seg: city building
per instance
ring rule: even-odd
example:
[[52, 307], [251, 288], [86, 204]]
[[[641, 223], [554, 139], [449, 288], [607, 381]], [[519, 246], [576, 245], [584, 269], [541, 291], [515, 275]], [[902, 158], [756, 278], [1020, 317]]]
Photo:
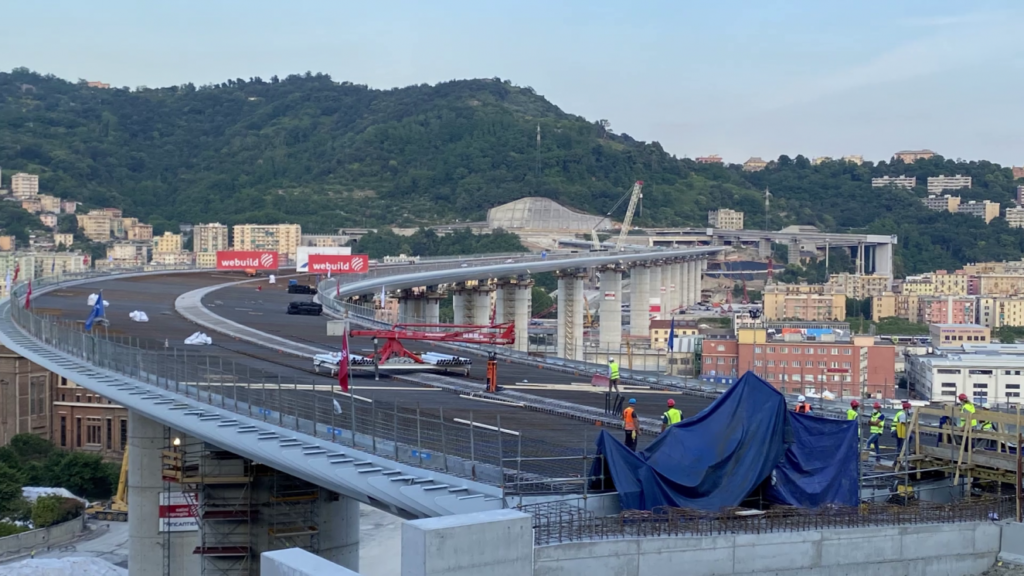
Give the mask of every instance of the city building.
[[123, 218], [123, 213], [122, 209], [109, 207], [107, 207], [102, 209], [102, 211], [107, 213], [111, 217], [109, 218], [119, 219]]
[[152, 225], [139, 223], [136, 223], [126, 227], [126, 238], [130, 241], [139, 241], [141, 242], [153, 240], [153, 229]]
[[267, 250], [276, 251], [294, 262], [301, 237], [301, 226], [296, 224], [259, 225], [254, 224], [242, 224], [233, 226], [233, 237], [234, 249], [242, 251], [257, 250]]
[[960, 271], [950, 273], [945, 270], [938, 270], [929, 275], [933, 289], [931, 294], [938, 295], [943, 295], [964, 296], [968, 295], [968, 285], [969, 275]]
[[82, 234], [89, 239], [95, 242], [105, 242], [110, 240], [111, 236], [111, 218], [107, 212], [100, 210], [93, 210], [88, 213], [83, 215], [77, 215], [79, 229]]
[[1000, 297], [1024, 295], [1024, 275], [1013, 273], [1004, 273], [1002, 274], [981, 274], [977, 276], [979, 287], [978, 291], [980, 295]]
[[193, 250], [197, 253], [215, 253], [219, 251], [229, 250], [228, 235], [228, 226], [218, 223], [209, 223], [207, 224], [198, 224], [193, 227]]
[[69, 214], [73, 214], [77, 211], [78, 202], [71, 200], [61, 200], [61, 212]]
[[943, 349], [958, 348], [966, 344], [975, 344], [979, 343], [986, 344], [991, 342], [991, 329], [974, 323], [957, 324], [937, 323], [931, 323], [929, 327], [929, 334], [933, 347]]
[[698, 157], [694, 160], [698, 163], [703, 164], [724, 164], [723, 159], [719, 155], [714, 154], [707, 156]]
[[927, 178], [927, 190], [929, 194], [939, 195], [946, 191], [954, 191], [972, 187], [972, 178], [968, 176], [962, 176], [958, 174], [954, 176], [936, 176]]
[[108, 89], [112, 86], [110, 84], [98, 81], [87, 81], [86, 84], [87, 87], [103, 89]]
[[[107, 248], [107, 261], [116, 263], [120, 265], [125, 264], [132, 264], [149, 263], [152, 249], [151, 244], [123, 241], [111, 243]], [[97, 267], [102, 265], [97, 260]]]
[[846, 155], [842, 157], [842, 160], [846, 162], [851, 163], [858, 165], [862, 165], [864, 161], [863, 155]]
[[25, 210], [30, 213], [36, 214], [42, 211], [41, 202], [36, 198], [30, 198], [26, 199], [22, 199], [20, 202], [21, 208]]
[[839, 274], [832, 274], [828, 283], [840, 287], [845, 293], [847, 298], [862, 299], [880, 295], [888, 289], [888, 284], [889, 280], [888, 276], [871, 274], [865, 275], [860, 275], [848, 273], [843, 273]]
[[50, 423], [52, 384], [54, 375], [44, 368], [24, 358], [5, 347], [0, 346], [0, 445], [7, 445], [13, 436], [23, 433], [31, 433], [50, 439]]
[[198, 268], [203, 268], [212, 269], [217, 267], [216, 252], [195, 252], [195, 266]]
[[737, 377], [748, 371], [753, 371], [784, 393], [819, 394], [828, 391], [840, 397], [851, 398], [893, 398], [895, 394], [895, 347], [869, 336], [852, 336], [847, 332], [822, 329], [771, 333], [759, 328], [744, 328], [739, 330], [736, 339], [705, 339], [702, 348], [701, 374], [705, 376]]
[[985, 200], [980, 202], [974, 201], [970, 201], [965, 204], [960, 204], [957, 211], [961, 213], [970, 215], [984, 219], [987, 225], [993, 219], [999, 216], [1000, 212], [1000, 204]]
[[1016, 188], [1016, 205], [1020, 206], [1024, 205], [1024, 185], [1018, 185]]
[[815, 157], [811, 159], [811, 165], [819, 165], [826, 162], [832, 161], [832, 158], [827, 156], [823, 156], [821, 157]]
[[158, 265], [171, 266], [177, 266], [192, 265], [195, 260], [195, 253], [188, 251], [169, 251], [165, 252], [154, 252], [150, 263]]
[[15, 236], [9, 235], [0, 235], [0, 251], [11, 251], [15, 250], [16, 240]]
[[708, 226], [712, 228], [732, 230], [742, 230], [744, 226], [744, 212], [736, 211], [729, 209], [721, 208], [708, 212]]
[[961, 200], [959, 196], [954, 196], [944, 195], [940, 196], [930, 195], [928, 197], [922, 199], [927, 208], [936, 211], [940, 211], [957, 212]]
[[300, 246], [313, 247], [344, 247], [357, 238], [347, 234], [302, 234], [300, 241]]
[[916, 177], [907, 176], [892, 177], [888, 176], [873, 178], [872, 177], [871, 184], [873, 188], [882, 188], [890, 186], [907, 189], [912, 189], [917, 185], [917, 181]]
[[1013, 179], [1024, 179], [1024, 166], [1020, 167], [1012, 167], [1012, 175]]
[[[1024, 227], [1024, 207], [1007, 208], [1005, 211], [1005, 218], [1009, 227], [1014, 228], [1020, 228]], [[1018, 189], [1024, 188], [1024, 187], [1018, 187]]]
[[759, 157], [750, 157], [743, 165], [743, 171], [748, 172], [754, 172], [762, 170], [767, 167], [768, 163]]
[[961, 394], [965, 394], [977, 404], [992, 403], [1020, 403], [1021, 386], [1024, 382], [1024, 346], [1014, 345], [985, 344], [962, 345], [959, 350], [929, 354], [906, 356], [906, 373], [909, 384], [919, 399], [952, 402]]
[[57, 215], [50, 213], [43, 213], [39, 214], [39, 218], [42, 224], [47, 227], [52, 228], [56, 228], [57, 224]]
[[85, 272], [87, 268], [85, 254], [77, 252], [42, 252], [34, 253], [31, 261], [33, 268], [33, 278], [40, 278]]
[[891, 292], [885, 292], [880, 295], [872, 297], [872, 320], [877, 321], [889, 317], [896, 317], [906, 319], [912, 322], [918, 322], [918, 302], [919, 296], [915, 294], [898, 294]]
[[[669, 334], [672, 323], [672, 320], [651, 320], [649, 328], [650, 346], [652, 350], [667, 350]], [[674, 329], [675, 338], [690, 336], [694, 336], [698, 334], [698, 325], [696, 321], [684, 321], [676, 320]]]
[[74, 235], [70, 233], [56, 233], [53, 235], [55, 247], [62, 247], [69, 248], [74, 242]]
[[824, 321], [846, 319], [846, 295], [842, 288], [832, 285], [787, 285], [777, 284], [764, 287], [763, 315], [766, 321], [783, 320]]
[[983, 296], [978, 299], [978, 323], [989, 328], [998, 328], [1002, 326], [1010, 326], [1017, 327], [1024, 326], [1024, 297], [993, 297]]
[[164, 232], [164, 234], [154, 239], [153, 244], [154, 245], [153, 249], [155, 253], [172, 253], [181, 252], [183, 243], [182, 235], [169, 232]]
[[933, 151], [926, 149], [920, 150], [907, 150], [896, 152], [891, 160], [895, 162], [898, 160], [907, 163], [913, 163], [919, 159], [928, 159], [936, 155]]
[[128, 436], [128, 412], [126, 408], [86, 389], [63, 377], [51, 374], [54, 384], [52, 391], [52, 417], [51, 438], [55, 445], [64, 450], [82, 451], [98, 454], [105, 459], [119, 461], [123, 456]]
[[11, 183], [11, 193], [14, 198], [19, 199], [33, 198], [39, 194], [39, 178], [37, 175], [24, 173], [17, 173], [12, 176]]
[[975, 297], [971, 296], [919, 296], [916, 322], [956, 325], [972, 324], [976, 322], [977, 314], [977, 302]]
[[39, 195], [38, 198], [42, 212], [52, 213], [56, 214], [61, 212], [61, 199], [50, 195]]

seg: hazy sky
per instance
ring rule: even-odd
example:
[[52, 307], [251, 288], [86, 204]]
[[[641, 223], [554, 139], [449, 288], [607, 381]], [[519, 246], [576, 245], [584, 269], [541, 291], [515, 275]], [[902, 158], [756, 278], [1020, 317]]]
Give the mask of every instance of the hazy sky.
[[69, 79], [101, 80], [117, 86], [152, 86], [321, 71], [335, 78], [382, 88], [463, 78], [497, 76], [533, 88], [566, 111], [611, 122], [612, 129], [645, 140], [658, 140], [670, 153], [690, 157], [716, 153], [735, 163], [752, 156], [861, 154], [872, 160], [888, 158], [895, 150], [926, 147], [952, 158], [987, 159], [1004, 164], [1024, 165], [1024, 3], [1020, 0], [915, 0], [643, 1], [569, 0], [356, 2], [348, 0], [166, 2], [52, 0], [6, 3], [0, 35], [0, 70], [23, 66]]

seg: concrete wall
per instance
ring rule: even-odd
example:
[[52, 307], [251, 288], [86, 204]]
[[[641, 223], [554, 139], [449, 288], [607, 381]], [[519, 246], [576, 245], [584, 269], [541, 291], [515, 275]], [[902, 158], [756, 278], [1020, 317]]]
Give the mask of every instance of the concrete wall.
[[530, 576], [533, 572], [533, 533], [531, 516], [514, 510], [496, 510], [492, 511], [411, 521], [402, 525], [402, 576]]
[[1024, 564], [1024, 524], [1013, 522], [1007, 522], [1002, 526], [1002, 530], [1000, 550], [998, 557], [999, 561], [1017, 564]]
[[889, 576], [956, 576], [980, 574], [992, 566], [1000, 549], [1001, 525], [993, 523], [962, 523], [880, 528], [829, 530], [809, 532], [679, 538], [653, 538], [593, 541], [538, 547], [535, 551], [535, 576], [644, 576], [652, 574], [685, 574], [689, 576], [747, 574], [770, 574], [780, 576], [856, 575]]
[[33, 550], [44, 550], [48, 547], [60, 546], [74, 539], [85, 531], [84, 515], [76, 519], [49, 527], [0, 538], [0, 560], [28, 554]]
[[260, 554], [260, 576], [359, 576], [359, 574], [299, 548], [293, 548]]

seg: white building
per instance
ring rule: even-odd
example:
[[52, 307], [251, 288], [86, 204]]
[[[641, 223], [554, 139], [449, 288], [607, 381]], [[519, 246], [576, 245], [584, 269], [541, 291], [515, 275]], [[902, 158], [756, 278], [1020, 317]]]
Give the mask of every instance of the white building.
[[1024, 207], [1017, 207], [1013, 208], [1007, 208], [1005, 211], [1005, 218], [1009, 227], [1016, 228], [1024, 228]]
[[968, 176], [962, 176], [958, 174], [954, 176], [939, 176], [927, 178], [927, 190], [929, 194], [940, 194], [944, 191], [954, 191], [959, 189], [972, 187], [972, 179]]
[[39, 192], [39, 178], [37, 175], [24, 173], [15, 173], [11, 179], [11, 192], [13, 197], [17, 199], [24, 199], [33, 198], [37, 196]]
[[1019, 403], [1021, 388], [1024, 383], [1024, 345], [1003, 345], [999, 344], [969, 345], [962, 346], [963, 352], [909, 356], [906, 360], [906, 373], [911, 387], [921, 399], [936, 401], [953, 401], [962, 393], [973, 399], [974, 403]]
[[907, 189], [912, 189], [917, 185], [916, 181], [916, 177], [912, 177], [903, 175], [905, 176], [892, 177], [887, 176], [876, 178], [872, 178], [871, 183], [873, 188], [881, 188], [891, 186]]

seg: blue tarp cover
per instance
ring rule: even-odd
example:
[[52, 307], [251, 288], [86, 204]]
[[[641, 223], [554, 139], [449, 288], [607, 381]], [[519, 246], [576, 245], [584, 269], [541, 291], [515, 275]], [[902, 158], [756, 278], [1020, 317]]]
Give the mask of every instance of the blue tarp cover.
[[768, 496], [779, 503], [810, 507], [828, 503], [857, 504], [857, 460], [856, 427], [853, 423], [792, 414], [787, 410], [784, 397], [772, 386], [752, 373], [747, 373], [702, 412], [669, 428], [643, 452], [633, 453], [608, 432], [602, 432], [597, 441], [598, 453], [605, 456], [605, 466], [618, 492], [623, 509], [650, 510], [659, 505], [717, 511], [724, 507], [737, 506], [776, 471]]

